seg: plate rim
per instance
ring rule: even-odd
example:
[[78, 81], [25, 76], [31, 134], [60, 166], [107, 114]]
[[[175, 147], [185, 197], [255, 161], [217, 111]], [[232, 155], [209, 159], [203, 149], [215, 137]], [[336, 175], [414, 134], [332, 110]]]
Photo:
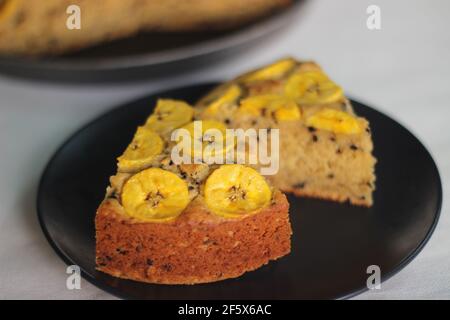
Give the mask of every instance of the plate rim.
[[[36, 210], [39, 224], [47, 241], [59, 257], [68, 265], [76, 265], [76, 263], [52, 238], [44, 220], [44, 215], [41, 206], [43, 187], [45, 179], [55, 160], [65, 147], [78, 136], [78, 134], [96, 122], [101, 120], [115, 110], [119, 109], [156, 95], [159, 93], [175, 91], [195, 87], [212, 87], [222, 82], [213, 81], [215, 82], [201, 82], [189, 85], [182, 85], [168, 88], [149, 93], [115, 106], [95, 117], [76, 130], [66, 138], [52, 154], [44, 168], [40, 177], [36, 194]], [[400, 122], [388, 115], [364, 103], [349, 97], [350, 101], [361, 105], [383, 115], [393, 121], [404, 130], [420, 144], [431, 160], [437, 176], [436, 184], [438, 188], [437, 199], [437, 205], [434, 217], [432, 223], [425, 236], [414, 250], [402, 260], [390, 271], [386, 274], [381, 276], [381, 283], [386, 281], [398, 273], [417, 257], [431, 238], [436, 228], [440, 218], [443, 200], [443, 194], [442, 181], [438, 166], [433, 156], [419, 138], [416, 136]], [[98, 280], [85, 271], [80, 266], [81, 276], [90, 283], [104, 291], [111, 294], [120, 299], [136, 299], [123, 295], [119, 290], [104, 283]], [[334, 300], [345, 300], [351, 298], [370, 290], [365, 286], [337, 297]], [[162, 299], [153, 299], [157, 301]]]

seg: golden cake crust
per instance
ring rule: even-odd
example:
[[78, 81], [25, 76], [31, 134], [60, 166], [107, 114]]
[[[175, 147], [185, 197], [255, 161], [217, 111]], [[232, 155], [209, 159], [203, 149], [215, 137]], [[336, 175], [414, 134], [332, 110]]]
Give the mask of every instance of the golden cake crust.
[[240, 276], [246, 272], [254, 270], [290, 252], [290, 237], [292, 233], [288, 215], [289, 206], [286, 197], [280, 192], [276, 190], [271, 204], [258, 212], [239, 219], [225, 219], [210, 213], [201, 197], [195, 198], [177, 219], [168, 223], [152, 223], [135, 221], [124, 213], [122, 208], [116, 199], [106, 199], [99, 207], [96, 217], [96, 264], [98, 270], [117, 277], [151, 283], [170, 284], [191, 284], [211, 282]]

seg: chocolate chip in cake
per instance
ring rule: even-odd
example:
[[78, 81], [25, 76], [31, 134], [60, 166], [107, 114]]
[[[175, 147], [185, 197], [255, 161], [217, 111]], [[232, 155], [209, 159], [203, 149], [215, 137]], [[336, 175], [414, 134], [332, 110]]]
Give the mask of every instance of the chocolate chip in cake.
[[333, 134], [331, 137], [330, 135], [330, 141], [335, 142], [336, 142], [336, 138]]
[[26, 16], [25, 12], [21, 11], [19, 11], [16, 15], [13, 21], [15, 27], [17, 27], [21, 25], [25, 22], [26, 18]]
[[351, 144], [350, 147], [350, 149], [354, 151], [358, 150], [358, 148], [355, 144]]
[[217, 241], [216, 241], [212, 239], [205, 239], [203, 242], [204, 245], [216, 245], [218, 244]]
[[308, 131], [312, 133], [312, 132], [316, 132], [317, 130], [317, 129], [311, 126], [309, 126], [307, 127]]
[[360, 200], [365, 200], [367, 198], [364, 196], [360, 196]]
[[342, 149], [340, 148], [339, 147], [336, 151], [337, 154], [342, 154]]
[[152, 266], [153, 264], [153, 260], [148, 258], [147, 260], [146, 258], [146, 263], [148, 266]]
[[231, 122], [232, 121], [228, 118], [227, 118], [224, 120], [225, 124], [229, 125]]
[[257, 120], [253, 120], [251, 123], [253, 126], [257, 124], [259, 122]]
[[312, 138], [313, 142], [317, 142], [318, 140], [318, 136], [314, 134], [313, 133]]
[[164, 264], [161, 266], [164, 271], [168, 272], [172, 271], [173, 267], [170, 263], [165, 263], [167, 264]]
[[327, 175], [328, 180], [329, 179], [333, 179], [334, 178], [334, 174], [332, 173], [331, 173]]
[[295, 188], [298, 189], [303, 189], [305, 187], [306, 183], [307, 182], [300, 182], [292, 186]]
[[371, 130], [368, 126], [365, 130], [366, 132], [370, 134], [371, 132]]
[[276, 124], [278, 124], [279, 123], [277, 118], [274, 117], [273, 120], [275, 123]]
[[266, 114], [266, 110], [267, 112], [266, 108], [262, 108], [261, 111], [261, 115], [264, 117]]
[[119, 254], [124, 255], [125, 255], [129, 252], [128, 251], [122, 248], [116, 248], [116, 250]]
[[107, 261], [106, 257], [98, 257], [96, 262], [97, 266], [99, 266], [103, 267], [107, 266]]

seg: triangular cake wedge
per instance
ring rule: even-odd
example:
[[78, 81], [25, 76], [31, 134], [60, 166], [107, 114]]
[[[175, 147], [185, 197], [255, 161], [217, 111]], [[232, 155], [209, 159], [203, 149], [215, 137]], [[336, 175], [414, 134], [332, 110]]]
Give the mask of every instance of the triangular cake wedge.
[[[150, 283], [171, 284], [192, 284], [209, 282], [237, 277], [248, 271], [254, 270], [289, 253], [291, 230], [288, 213], [288, 203], [285, 195], [271, 185], [255, 169], [239, 164], [209, 165], [205, 164], [175, 164], [171, 157], [172, 142], [169, 138], [174, 130], [181, 127], [189, 129], [194, 113], [193, 108], [181, 101], [160, 100], [154, 112], [143, 126], [138, 128], [133, 140], [118, 160], [118, 172], [111, 178], [105, 199], [98, 208], [95, 220], [96, 232], [96, 268], [112, 276]], [[224, 131], [223, 123], [208, 121], [207, 125]]]
[[315, 197], [370, 207], [373, 203], [373, 192], [375, 188], [375, 175], [374, 171], [376, 160], [372, 154], [373, 146], [369, 124], [367, 120], [355, 114], [350, 102], [345, 96], [341, 87], [332, 81], [316, 63], [299, 61], [292, 58], [286, 58], [254, 71], [249, 72], [214, 89], [197, 103], [197, 117], [201, 119], [211, 119], [222, 122], [233, 128], [259, 128], [280, 129], [280, 151], [279, 170], [277, 174], [267, 177], [275, 186], [286, 192], [292, 192], [299, 196]]

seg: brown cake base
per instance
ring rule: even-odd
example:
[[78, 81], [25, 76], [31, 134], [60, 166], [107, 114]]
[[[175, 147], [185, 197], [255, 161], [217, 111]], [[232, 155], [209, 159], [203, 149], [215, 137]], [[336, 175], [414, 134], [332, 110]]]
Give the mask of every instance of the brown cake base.
[[284, 194], [275, 192], [272, 204], [255, 214], [239, 219], [225, 219], [212, 214], [206, 208], [201, 197], [196, 198], [175, 221], [168, 223], [145, 223], [134, 221], [127, 216], [116, 199], [108, 199], [103, 202], [98, 210], [96, 218], [96, 262], [98, 270], [117, 277], [151, 283], [172, 284], [191, 284], [211, 282], [237, 277], [248, 271], [254, 270], [273, 260], [280, 258], [290, 252], [290, 237], [292, 233], [288, 213], [288, 203]]

